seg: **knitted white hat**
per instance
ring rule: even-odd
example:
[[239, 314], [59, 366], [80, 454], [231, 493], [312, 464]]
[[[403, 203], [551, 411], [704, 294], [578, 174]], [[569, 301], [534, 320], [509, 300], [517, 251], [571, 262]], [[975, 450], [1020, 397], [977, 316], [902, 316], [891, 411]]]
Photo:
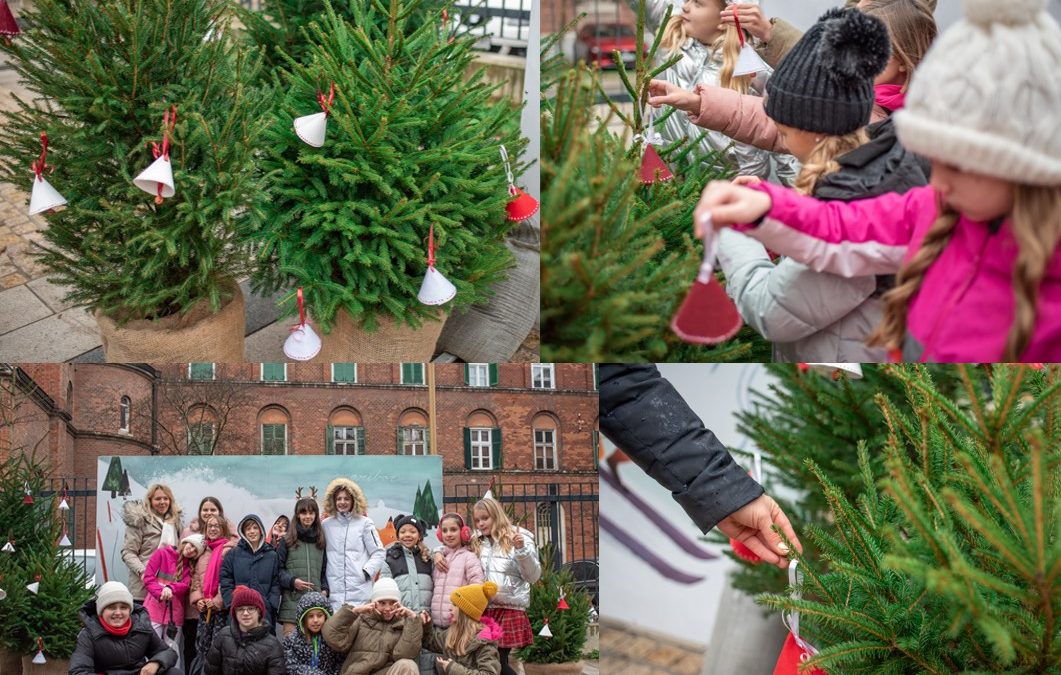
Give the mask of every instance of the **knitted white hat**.
[[1061, 28], [1045, 10], [1046, 0], [963, 0], [966, 17], [940, 35], [914, 72], [903, 109], [894, 114], [899, 141], [912, 152], [971, 171], [1022, 184], [1048, 186], [1061, 185]]
[[134, 604], [131, 593], [125, 585], [120, 582], [114, 581], [108, 581], [101, 586], [97, 594], [96, 601], [97, 614], [102, 615], [103, 610], [108, 606], [115, 603], [122, 602], [127, 604], [131, 610]]
[[381, 577], [375, 582], [371, 596], [371, 601], [373, 602], [386, 599], [400, 601], [401, 598], [400, 591], [394, 579], [387, 577]]

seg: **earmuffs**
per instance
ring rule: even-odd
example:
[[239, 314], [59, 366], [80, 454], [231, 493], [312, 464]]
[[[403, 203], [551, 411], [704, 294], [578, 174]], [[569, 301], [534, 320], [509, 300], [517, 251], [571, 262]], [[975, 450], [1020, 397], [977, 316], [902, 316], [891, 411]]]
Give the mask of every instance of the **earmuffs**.
[[[465, 523], [464, 519], [459, 513], [445, 513], [440, 521], [450, 518], [456, 518], [460, 524], [460, 539], [461, 543], [466, 544], [470, 542], [472, 535], [470, 528]], [[439, 541], [444, 543], [442, 537], [440, 526], [436, 531], [436, 535]]]

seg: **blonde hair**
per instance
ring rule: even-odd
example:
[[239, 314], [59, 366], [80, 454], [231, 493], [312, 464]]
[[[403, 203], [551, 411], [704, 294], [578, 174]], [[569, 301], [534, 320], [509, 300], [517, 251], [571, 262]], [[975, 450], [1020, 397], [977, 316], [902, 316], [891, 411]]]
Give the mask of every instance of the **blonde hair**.
[[467, 652], [467, 648], [470, 642], [484, 628], [482, 623], [470, 617], [458, 608], [453, 622], [448, 628], [444, 647], [446, 656], [464, 656]]
[[906, 72], [906, 80], [901, 88], [901, 92], [906, 92], [913, 71], [922, 60], [938, 33], [938, 28], [931, 9], [921, 0], [869, 0], [861, 9], [864, 13], [881, 19], [887, 28], [893, 53]]
[[169, 499], [169, 509], [164, 519], [177, 525], [178, 507], [173, 492], [166, 484], [160, 483], [154, 483], [147, 489], [144, 500], [144, 507], [147, 512], [157, 515], [152, 506], [151, 502], [155, 494], [158, 490], [162, 490]]
[[793, 185], [794, 189], [805, 195], [812, 195], [819, 179], [826, 174], [837, 171], [840, 167], [835, 158], [855, 149], [869, 141], [864, 127], [844, 135], [832, 135], [826, 136], [819, 141], [803, 163], [800, 172]]
[[[417, 533], [418, 539], [413, 548], [415, 550], [419, 552], [421, 558], [424, 562], [428, 562], [431, 558], [430, 552], [424, 541], [424, 536], [420, 532], [420, 530], [413, 525], [407, 523], [402, 526], [408, 525], [416, 529]], [[404, 543], [403, 545], [400, 540], [395, 542], [391, 545], [404, 548]], [[396, 535], [400, 533], [400, 529], [396, 531]]]
[[[476, 510], [485, 511], [492, 521], [491, 529], [488, 535], [493, 541], [495, 546], [504, 554], [509, 553], [514, 547], [513, 539], [516, 529], [498, 502], [490, 497], [476, 502], [473, 508], [473, 515]], [[472, 541], [475, 553], [478, 554], [480, 549], [480, 537], [473, 537]]]
[[[723, 62], [720, 72], [720, 86], [734, 90], [742, 94], [747, 94], [755, 73], [733, 78], [733, 73], [741, 47], [741, 42], [735, 26], [727, 26], [720, 37], [716, 39], [710, 47], [713, 54], [721, 52]], [[666, 26], [660, 40], [660, 45], [669, 55], [678, 51], [686, 41], [690, 37], [684, 27], [684, 23], [680, 16], [672, 16]], [[719, 3], [725, 9], [725, 0], [713, 0]], [[749, 39], [745, 31], [745, 40]]]
[[[1000, 361], [1018, 361], [1030, 342], [1037, 318], [1036, 308], [1041, 281], [1061, 239], [1061, 186], [1043, 187], [1017, 184], [1014, 191], [1014, 205], [1009, 217], [1011, 230], [1018, 246], [1012, 281], [1015, 299], [1014, 317]], [[906, 332], [906, 323], [910, 301], [920, 288], [925, 272], [939, 257], [949, 241], [959, 217], [957, 212], [944, 208], [941, 201], [938, 206], [939, 214], [913, 257], [899, 271], [894, 288], [882, 297], [885, 305], [883, 322], [869, 340], [869, 344], [893, 349], [900, 346]]]

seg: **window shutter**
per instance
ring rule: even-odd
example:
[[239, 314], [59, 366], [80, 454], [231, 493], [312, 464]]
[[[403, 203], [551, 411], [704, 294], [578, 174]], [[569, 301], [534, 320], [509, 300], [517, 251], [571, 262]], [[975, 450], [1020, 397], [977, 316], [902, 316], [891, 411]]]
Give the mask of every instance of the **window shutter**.
[[593, 450], [594, 468], [599, 470], [599, 456], [600, 446], [599, 435], [599, 431], [592, 431], [593, 445]]
[[470, 385], [470, 370], [469, 366], [466, 362], [463, 366], [464, 380], [464, 385]]
[[471, 430], [468, 426], [463, 428], [464, 442], [465, 468], [469, 470], [472, 468], [471, 447]]
[[403, 427], [398, 426], [397, 431], [397, 436], [396, 455], [403, 455], [403, 435], [402, 433]]
[[501, 437], [501, 428], [498, 427], [493, 428], [491, 436], [492, 440], [492, 455], [493, 469], [497, 470], [502, 467], [501, 460], [501, 446], [502, 442]]
[[489, 386], [497, 386], [499, 381], [498, 376], [498, 364], [494, 363], [490, 363], [488, 367], [489, 369]]
[[411, 378], [411, 370], [410, 368], [411, 364], [405, 363], [401, 363], [401, 383], [409, 383]]
[[356, 427], [356, 451], [358, 455], [365, 455], [365, 432], [364, 427]]
[[325, 455], [335, 455], [334, 440], [334, 427], [331, 425], [326, 425], [326, 434]]
[[424, 428], [423, 432], [424, 442], [424, 455], [430, 454], [431, 447], [430, 442], [430, 428]]

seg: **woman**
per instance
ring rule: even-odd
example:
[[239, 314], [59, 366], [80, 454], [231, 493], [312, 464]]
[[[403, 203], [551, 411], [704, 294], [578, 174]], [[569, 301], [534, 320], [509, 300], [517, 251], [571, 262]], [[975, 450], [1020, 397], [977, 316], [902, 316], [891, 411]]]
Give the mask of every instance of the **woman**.
[[176, 503], [171, 489], [166, 484], [156, 483], [149, 487], [142, 502], [133, 501], [124, 503], [122, 518], [126, 527], [121, 556], [129, 571], [129, 589], [135, 601], [142, 605], [147, 593], [143, 580], [143, 572], [150, 557], [160, 547], [166, 545], [176, 547], [181, 529], [181, 512]]
[[78, 613], [84, 627], [78, 635], [76, 648], [70, 660], [69, 675], [94, 675], [98, 673], [139, 673], [143, 675], [181, 675], [181, 670], [176, 667], [178, 657], [176, 652], [169, 648], [153, 629], [147, 611], [142, 607], [134, 606], [132, 595], [126, 585], [111, 580], [101, 586], [96, 597], [83, 605]]

